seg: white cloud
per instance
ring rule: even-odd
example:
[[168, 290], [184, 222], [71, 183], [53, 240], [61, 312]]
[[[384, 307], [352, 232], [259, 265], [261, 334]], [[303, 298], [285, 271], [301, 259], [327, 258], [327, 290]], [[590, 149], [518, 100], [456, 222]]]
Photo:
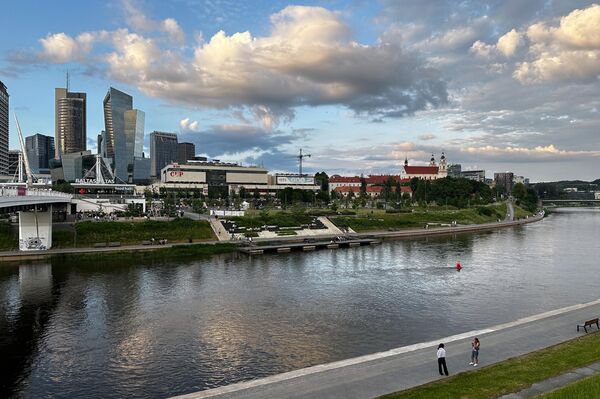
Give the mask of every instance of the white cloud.
[[[407, 52], [398, 45], [380, 42], [374, 45], [364, 45], [351, 40], [349, 27], [344, 23], [339, 14], [320, 7], [289, 6], [271, 16], [272, 27], [268, 35], [257, 37], [246, 31], [228, 35], [222, 31], [216, 33], [207, 41], [195, 41], [191, 59], [183, 49], [166, 48], [161, 38], [121, 29], [104, 34], [103, 39], [112, 46], [112, 51], [99, 56], [106, 62], [106, 70], [110, 78], [136, 86], [146, 94], [193, 107], [230, 108], [246, 108], [266, 129], [272, 129], [283, 120], [291, 120], [294, 115], [294, 107], [306, 105], [342, 104], [358, 113], [378, 117], [400, 117], [447, 103], [446, 82], [414, 52]], [[96, 37], [96, 32], [81, 34], [75, 39], [61, 33], [50, 45], [53, 62], [65, 62], [82, 59], [90, 50], [94, 40], [83, 40]], [[183, 33], [175, 20], [166, 18], [160, 25], [146, 17], [133, 6], [131, 1], [123, 1], [129, 23], [135, 29], [148, 31], [158, 29], [175, 41], [185, 40]]]
[[186, 118], [181, 120], [180, 121], [179, 123], [180, 127], [180, 132], [183, 133], [196, 132], [200, 131], [198, 122], [190, 120], [190, 118]]
[[594, 4], [587, 8], [574, 10], [567, 15], [561, 18], [558, 26], [552, 26], [545, 23], [537, 23], [530, 26], [527, 30], [527, 37], [530, 41], [529, 50], [529, 57], [518, 65], [513, 76], [523, 83], [538, 83], [548, 81], [587, 81], [597, 79], [600, 74], [600, 5]]
[[521, 34], [514, 29], [508, 32], [501, 37], [499, 39], [496, 45], [496, 47], [504, 56], [509, 57], [515, 54], [515, 52], [519, 46], [522, 42]]
[[107, 32], [85, 32], [74, 38], [62, 32], [61, 33], [49, 34], [46, 37], [39, 40], [42, 46], [42, 50], [38, 55], [38, 59], [46, 62], [57, 63], [64, 63], [76, 60], [81, 62], [92, 49], [94, 42], [105, 37]]

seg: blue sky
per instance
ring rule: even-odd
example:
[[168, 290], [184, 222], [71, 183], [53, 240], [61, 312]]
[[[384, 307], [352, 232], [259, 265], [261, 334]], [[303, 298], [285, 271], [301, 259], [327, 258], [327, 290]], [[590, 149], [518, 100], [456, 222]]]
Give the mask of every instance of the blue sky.
[[[146, 135], [155, 130], [178, 132], [182, 139], [196, 143], [198, 153], [225, 160], [261, 164], [273, 170], [295, 170], [294, 154], [301, 148], [313, 155], [306, 164], [306, 170], [346, 174], [397, 172], [406, 155], [412, 164], [427, 163], [431, 153], [445, 152], [450, 162], [462, 163], [464, 169], [486, 168], [487, 173], [510, 170], [536, 181], [572, 178], [597, 179], [600, 175], [600, 6], [592, 2], [535, 0], [528, 1], [360, 0], [327, 0], [310, 2], [202, 0], [141, 1], [137, 0], [37, 2], [7, 0], [10, 17], [5, 19], [0, 37], [0, 79], [9, 87], [11, 110], [17, 112], [25, 134], [54, 134], [54, 87], [64, 87], [66, 70], [70, 71], [72, 90], [88, 93], [88, 147], [95, 148], [96, 134], [103, 129], [102, 100], [109, 85], [134, 95], [134, 106], [146, 112]], [[17, 148], [16, 132], [11, 124], [11, 148]]]

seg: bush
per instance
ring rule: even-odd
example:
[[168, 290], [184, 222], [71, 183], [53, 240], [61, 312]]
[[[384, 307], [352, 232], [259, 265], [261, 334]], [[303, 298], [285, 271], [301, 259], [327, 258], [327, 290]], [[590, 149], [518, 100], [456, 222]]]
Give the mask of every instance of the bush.
[[407, 213], [412, 213], [412, 210], [410, 209], [387, 209], [385, 212], [389, 214]]
[[477, 210], [478, 214], [484, 216], [491, 216], [495, 213], [494, 212], [491, 208], [485, 207], [478, 207]]

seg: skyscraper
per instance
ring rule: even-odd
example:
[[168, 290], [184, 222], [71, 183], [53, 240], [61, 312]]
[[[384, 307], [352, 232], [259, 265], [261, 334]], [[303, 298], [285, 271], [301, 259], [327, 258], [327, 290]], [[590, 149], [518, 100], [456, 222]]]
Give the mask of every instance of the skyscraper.
[[143, 143], [145, 114], [142, 110], [133, 109], [133, 98], [129, 95], [111, 87], [105, 96], [104, 104], [105, 129], [102, 139], [101, 145], [106, 157], [112, 158], [115, 177], [119, 180], [125, 182], [129, 181], [131, 176], [133, 176], [134, 158], [143, 158]]
[[8, 173], [6, 173], [10, 176], [16, 176], [18, 168], [18, 166], [20, 151], [18, 150], [9, 150], [8, 154], [9, 160]]
[[9, 159], [8, 151], [9, 145], [9, 95], [6, 87], [1, 80], [0, 83], [0, 174], [4, 174], [8, 173]]
[[34, 134], [36, 135], [26, 137], [26, 150], [31, 169], [33, 173], [41, 173], [49, 171], [49, 161], [55, 156], [55, 146], [53, 137], [40, 134]]
[[178, 159], [178, 139], [176, 134], [172, 133], [160, 132], [155, 131], [150, 134], [150, 148], [151, 170], [151, 177], [160, 177], [160, 171], [168, 164]]
[[86, 93], [81, 93], [71, 92], [66, 88], [55, 88], [55, 151], [54, 158], [59, 159], [65, 154], [76, 152], [85, 151], [87, 146], [86, 119]]
[[178, 143], [178, 155], [177, 159], [179, 163], [184, 163], [194, 158], [195, 156], [195, 145], [192, 143], [186, 142], [182, 142], [184, 143]]

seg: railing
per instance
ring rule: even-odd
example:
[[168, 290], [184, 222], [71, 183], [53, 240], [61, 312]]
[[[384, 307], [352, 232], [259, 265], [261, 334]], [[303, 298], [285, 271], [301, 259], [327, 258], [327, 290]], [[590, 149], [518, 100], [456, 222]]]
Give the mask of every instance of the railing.
[[0, 197], [28, 197], [32, 196], [41, 197], [56, 197], [68, 199], [72, 199], [72, 195], [70, 194], [57, 191], [39, 189], [31, 188], [21, 188], [0, 188]]

